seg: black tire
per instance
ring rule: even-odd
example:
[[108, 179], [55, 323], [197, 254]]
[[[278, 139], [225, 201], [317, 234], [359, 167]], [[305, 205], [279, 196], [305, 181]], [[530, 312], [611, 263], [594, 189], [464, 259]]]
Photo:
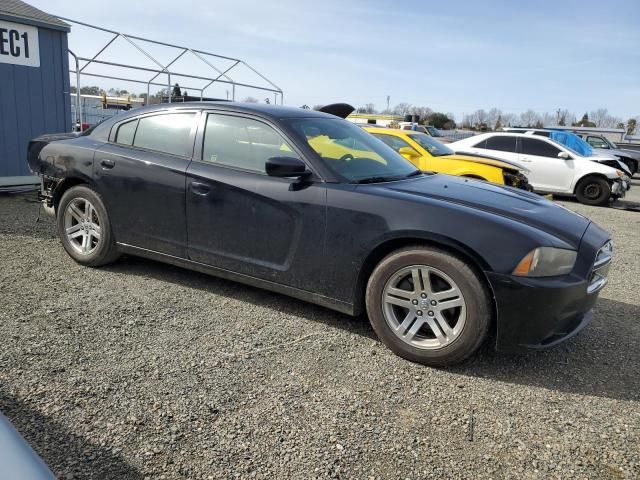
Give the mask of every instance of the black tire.
[[[368, 281], [366, 292], [366, 306], [370, 322], [378, 337], [396, 354], [410, 361], [432, 366], [449, 366], [460, 362], [472, 355], [486, 339], [492, 315], [492, 301], [489, 291], [480, 275], [470, 265], [460, 258], [439, 249], [416, 246], [395, 251], [383, 259], [374, 270]], [[386, 318], [383, 303], [383, 297], [385, 286], [401, 269], [415, 265], [426, 266], [443, 272], [454, 281], [461, 292], [466, 306], [466, 319], [457, 337], [450, 343], [444, 346], [426, 349], [417, 347], [400, 338], [393, 330]]]
[[580, 203], [591, 205], [600, 206], [607, 205], [611, 197], [611, 188], [607, 180], [601, 177], [595, 176], [588, 176], [580, 180], [575, 191], [576, 197]]
[[[63, 194], [56, 211], [58, 232], [65, 251], [77, 262], [85, 266], [96, 267], [111, 263], [117, 259], [119, 255], [107, 212], [103, 202], [99, 194], [86, 185], [79, 185], [71, 188]], [[95, 246], [92, 251], [85, 253], [78, 251], [78, 245], [66, 233], [65, 218], [70, 202], [78, 203], [84, 201], [90, 202], [94, 210], [93, 217], [100, 230], [100, 238], [90, 240]]]

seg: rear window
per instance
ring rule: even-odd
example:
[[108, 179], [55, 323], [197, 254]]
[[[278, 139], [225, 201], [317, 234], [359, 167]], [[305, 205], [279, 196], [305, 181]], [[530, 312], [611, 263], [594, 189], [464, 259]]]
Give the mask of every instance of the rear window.
[[133, 142], [134, 146], [180, 156], [191, 156], [193, 148], [193, 140], [191, 136], [191, 132], [196, 113], [176, 113], [172, 114], [157, 115], [140, 118]]

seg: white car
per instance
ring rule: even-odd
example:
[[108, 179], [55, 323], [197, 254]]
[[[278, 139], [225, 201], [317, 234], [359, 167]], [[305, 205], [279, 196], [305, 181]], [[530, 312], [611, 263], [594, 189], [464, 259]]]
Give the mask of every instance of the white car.
[[576, 196], [581, 203], [593, 205], [606, 205], [610, 200], [624, 197], [628, 186], [624, 179], [624, 172], [582, 156], [576, 152], [546, 137], [519, 133], [487, 133], [478, 135], [449, 144], [450, 148], [459, 153], [468, 153], [483, 154], [521, 163], [529, 170], [528, 176], [529, 182], [535, 191], [554, 194]]

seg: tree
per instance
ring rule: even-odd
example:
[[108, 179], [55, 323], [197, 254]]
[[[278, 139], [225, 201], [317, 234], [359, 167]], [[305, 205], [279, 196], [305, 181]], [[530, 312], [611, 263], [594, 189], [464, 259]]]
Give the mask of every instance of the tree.
[[429, 120], [429, 124], [439, 129], [445, 129], [445, 125], [451, 123], [455, 124], [455, 122], [444, 113], [439, 112], [435, 112], [430, 115]]
[[585, 127], [596, 127], [597, 125], [589, 120], [589, 116], [588, 113], [585, 113], [580, 121], [572, 123], [572, 126]]
[[[100, 95], [101, 91], [100, 87], [96, 86], [88, 86], [80, 88], [81, 95]], [[75, 86], [71, 86], [70, 89], [70, 93], [76, 94], [75, 93], [77, 92], [77, 88]]]
[[429, 119], [433, 112], [431, 108], [423, 106], [413, 106], [410, 113], [419, 117], [419, 122], [425, 124], [429, 123]]
[[325, 105], [319, 104], [317, 104], [313, 106], [312, 109], [316, 111], [320, 110]]
[[392, 110], [395, 115], [405, 116], [411, 112], [412, 105], [408, 103], [399, 103]]
[[498, 115], [498, 116], [494, 125], [494, 131], [497, 131], [501, 129], [503, 125], [502, 124], [502, 114]]
[[560, 126], [566, 126], [568, 121], [572, 123], [575, 121], [575, 117], [572, 113], [565, 109], [560, 109], [556, 112], [557, 114], [557, 124]]
[[603, 127], [603, 123], [608, 115], [608, 110], [605, 108], [600, 108], [596, 110], [589, 113], [589, 117], [590, 121], [594, 123], [596, 127]]
[[375, 110], [375, 105], [371, 103], [369, 103], [357, 108], [355, 112], [362, 114], [373, 114], [377, 113], [376, 108]]
[[539, 115], [533, 110], [530, 109], [520, 115], [520, 121], [522, 126], [529, 127], [534, 127], [540, 120]]
[[629, 118], [627, 122], [626, 131], [627, 129], [627, 135], [633, 135], [635, 132], [637, 125], [637, 120], [634, 118]]
[[511, 113], [503, 113], [502, 116], [502, 122], [503, 126], [507, 126], [508, 127], [513, 126], [516, 122], [516, 115]]
[[247, 96], [243, 101], [245, 103], [258, 103], [258, 99], [255, 98], [251, 96]]
[[500, 109], [495, 108], [491, 108], [487, 113], [486, 124], [491, 128], [493, 129], [502, 113]]

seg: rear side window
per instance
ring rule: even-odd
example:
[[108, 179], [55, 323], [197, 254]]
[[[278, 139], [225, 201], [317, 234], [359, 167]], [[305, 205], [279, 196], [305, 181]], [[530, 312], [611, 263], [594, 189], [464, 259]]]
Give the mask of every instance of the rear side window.
[[521, 140], [521, 145], [522, 153], [528, 155], [540, 156], [547, 157], [556, 157], [561, 150], [554, 146], [544, 141], [531, 138], [522, 137]]
[[475, 148], [479, 148], [483, 149], [487, 148], [486, 145], [487, 140], [485, 139], [480, 142], [472, 146]]
[[191, 131], [194, 123], [195, 113], [176, 113], [170, 114], [157, 115], [140, 118], [133, 142], [133, 146], [181, 156], [191, 156], [193, 148], [193, 140], [191, 136]]
[[266, 161], [271, 157], [282, 156], [296, 157], [292, 149], [283, 137], [270, 126], [262, 122], [247, 118], [216, 114], [208, 114], [205, 132], [202, 160], [206, 162], [225, 165], [256, 172], [264, 173]]
[[516, 152], [516, 136], [494, 136], [487, 139], [485, 146], [479, 148], [484, 148], [492, 150], [502, 151], [507, 152]]
[[138, 122], [137, 118], [133, 120], [122, 124], [118, 127], [115, 140], [117, 143], [125, 145], [133, 145], [133, 142], [136, 129]]

